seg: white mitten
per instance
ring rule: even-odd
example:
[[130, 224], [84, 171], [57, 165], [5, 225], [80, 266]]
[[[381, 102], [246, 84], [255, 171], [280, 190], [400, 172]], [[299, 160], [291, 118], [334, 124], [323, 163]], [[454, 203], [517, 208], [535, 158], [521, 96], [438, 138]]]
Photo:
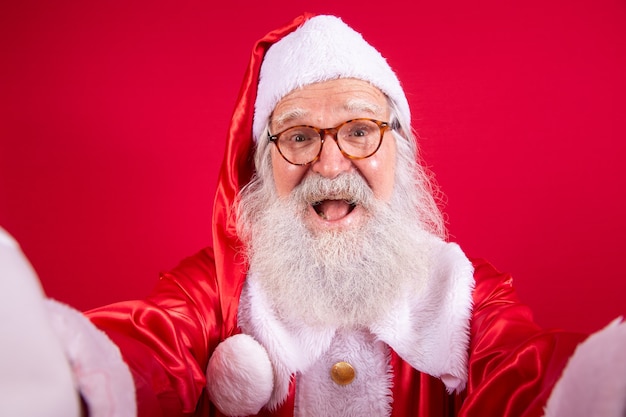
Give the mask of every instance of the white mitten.
[[579, 345], [565, 368], [547, 403], [544, 417], [626, 417], [626, 324], [617, 319], [601, 330], [591, 336]]
[[44, 304], [44, 295], [36, 274], [17, 244], [7, 232], [0, 228], [0, 396], [0, 416], [22, 416], [77, 417], [80, 412], [78, 392], [74, 385], [71, 369], [63, 349], [50, 324]]
[[68, 306], [52, 300], [46, 300], [46, 306], [52, 327], [62, 346], [71, 366], [75, 382], [88, 407], [90, 417], [136, 417], [136, 403], [134, 382], [130, 371], [123, 359], [117, 346], [109, 339], [107, 335], [96, 327], [80, 312]]
[[223, 414], [230, 416], [256, 415], [269, 400], [273, 389], [273, 373], [272, 366], [265, 348], [249, 335], [240, 334], [231, 337], [219, 344], [210, 358], [207, 370], [207, 387], [210, 399]]
[[132, 417], [136, 415], [134, 384], [129, 368], [124, 362], [116, 345], [81, 313], [70, 307], [46, 298], [35, 273], [16, 243], [4, 230], [0, 228], [0, 375], [0, 416], [28, 417], [33, 416], [60, 417], [75, 417], [80, 415], [79, 392], [87, 404], [90, 417]]

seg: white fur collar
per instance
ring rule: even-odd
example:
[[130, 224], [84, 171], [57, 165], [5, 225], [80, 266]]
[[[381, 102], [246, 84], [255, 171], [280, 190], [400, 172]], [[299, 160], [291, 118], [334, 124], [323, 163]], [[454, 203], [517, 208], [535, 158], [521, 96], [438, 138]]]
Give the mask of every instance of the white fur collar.
[[[450, 392], [463, 390], [467, 379], [467, 354], [469, 343], [469, 323], [472, 307], [473, 267], [457, 245], [438, 241], [433, 249], [431, 267], [426, 285], [419, 294], [407, 294], [389, 314], [373, 325], [369, 329], [374, 336], [388, 345], [403, 359], [416, 369], [441, 379]], [[337, 332], [336, 328], [314, 328], [299, 324], [290, 324], [279, 320], [255, 279], [248, 279], [240, 301], [239, 324], [244, 332], [254, 337], [267, 351], [274, 370], [274, 390], [267, 406], [272, 410], [284, 401], [288, 393], [291, 375], [304, 372], [329, 349]]]

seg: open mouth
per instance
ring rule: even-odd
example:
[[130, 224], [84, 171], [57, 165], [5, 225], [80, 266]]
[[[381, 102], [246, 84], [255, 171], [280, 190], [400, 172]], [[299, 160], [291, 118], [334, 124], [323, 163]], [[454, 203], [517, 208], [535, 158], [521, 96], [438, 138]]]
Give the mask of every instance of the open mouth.
[[341, 199], [331, 199], [327, 200], [323, 200], [315, 202], [311, 205], [320, 218], [328, 221], [332, 221], [342, 219], [353, 211], [356, 206], [356, 203]]

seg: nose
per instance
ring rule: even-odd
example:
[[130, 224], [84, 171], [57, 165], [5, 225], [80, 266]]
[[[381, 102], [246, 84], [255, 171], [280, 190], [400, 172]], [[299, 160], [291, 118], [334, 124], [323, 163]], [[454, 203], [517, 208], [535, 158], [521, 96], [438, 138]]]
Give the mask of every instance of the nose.
[[317, 173], [327, 178], [333, 179], [342, 173], [347, 172], [352, 168], [352, 163], [350, 159], [343, 155], [337, 143], [331, 134], [327, 133], [318, 159], [313, 163], [312, 168], [313, 172]]

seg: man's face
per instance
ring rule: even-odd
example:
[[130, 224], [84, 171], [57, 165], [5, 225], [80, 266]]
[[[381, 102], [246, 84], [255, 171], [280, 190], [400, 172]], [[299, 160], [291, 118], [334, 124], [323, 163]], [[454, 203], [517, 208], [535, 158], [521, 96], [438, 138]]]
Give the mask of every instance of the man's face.
[[[371, 325], [387, 315], [406, 291], [416, 291], [426, 280], [431, 235], [425, 230], [421, 221], [419, 207], [426, 198], [420, 197], [429, 187], [419, 187], [415, 180], [416, 162], [398, 153], [403, 146], [409, 148], [408, 142], [397, 142], [391, 133], [386, 132], [379, 150], [367, 159], [353, 160], [343, 156], [332, 137], [326, 137], [318, 160], [306, 166], [292, 165], [283, 158], [274, 144], [269, 145], [272, 175], [267, 172], [267, 148], [261, 148], [259, 173], [242, 192], [238, 208], [238, 231], [245, 243], [250, 269], [248, 279], [258, 282], [278, 315], [288, 322], [330, 326], [362, 327]], [[387, 98], [377, 89], [365, 82], [347, 79], [314, 84], [290, 93], [275, 107], [269, 129], [274, 135], [296, 125], [309, 125], [321, 128], [335, 127], [353, 118], [368, 118], [389, 122], [390, 110]]]
[[[270, 127], [272, 133], [279, 132], [296, 125], [308, 125], [324, 128], [334, 127], [348, 120], [356, 118], [370, 118], [388, 122], [390, 115], [387, 99], [381, 91], [364, 81], [353, 79], [339, 79], [309, 85], [290, 93], [279, 102], [273, 112]], [[282, 158], [275, 146], [271, 149], [272, 167], [277, 192], [280, 197], [287, 197], [304, 178], [311, 175], [318, 175], [332, 180], [343, 173], [353, 172], [362, 176], [378, 199], [387, 201], [391, 198], [394, 184], [396, 156], [396, 144], [391, 132], [385, 132], [381, 147], [375, 154], [368, 158], [357, 160], [349, 159], [342, 154], [336, 143], [330, 136], [326, 137], [319, 159], [311, 164], [304, 166], [298, 166], [291, 164]], [[339, 230], [355, 227], [362, 224], [367, 214], [361, 206], [352, 207], [344, 200], [328, 200], [314, 206], [309, 206], [305, 214], [305, 223], [313, 231]]]

